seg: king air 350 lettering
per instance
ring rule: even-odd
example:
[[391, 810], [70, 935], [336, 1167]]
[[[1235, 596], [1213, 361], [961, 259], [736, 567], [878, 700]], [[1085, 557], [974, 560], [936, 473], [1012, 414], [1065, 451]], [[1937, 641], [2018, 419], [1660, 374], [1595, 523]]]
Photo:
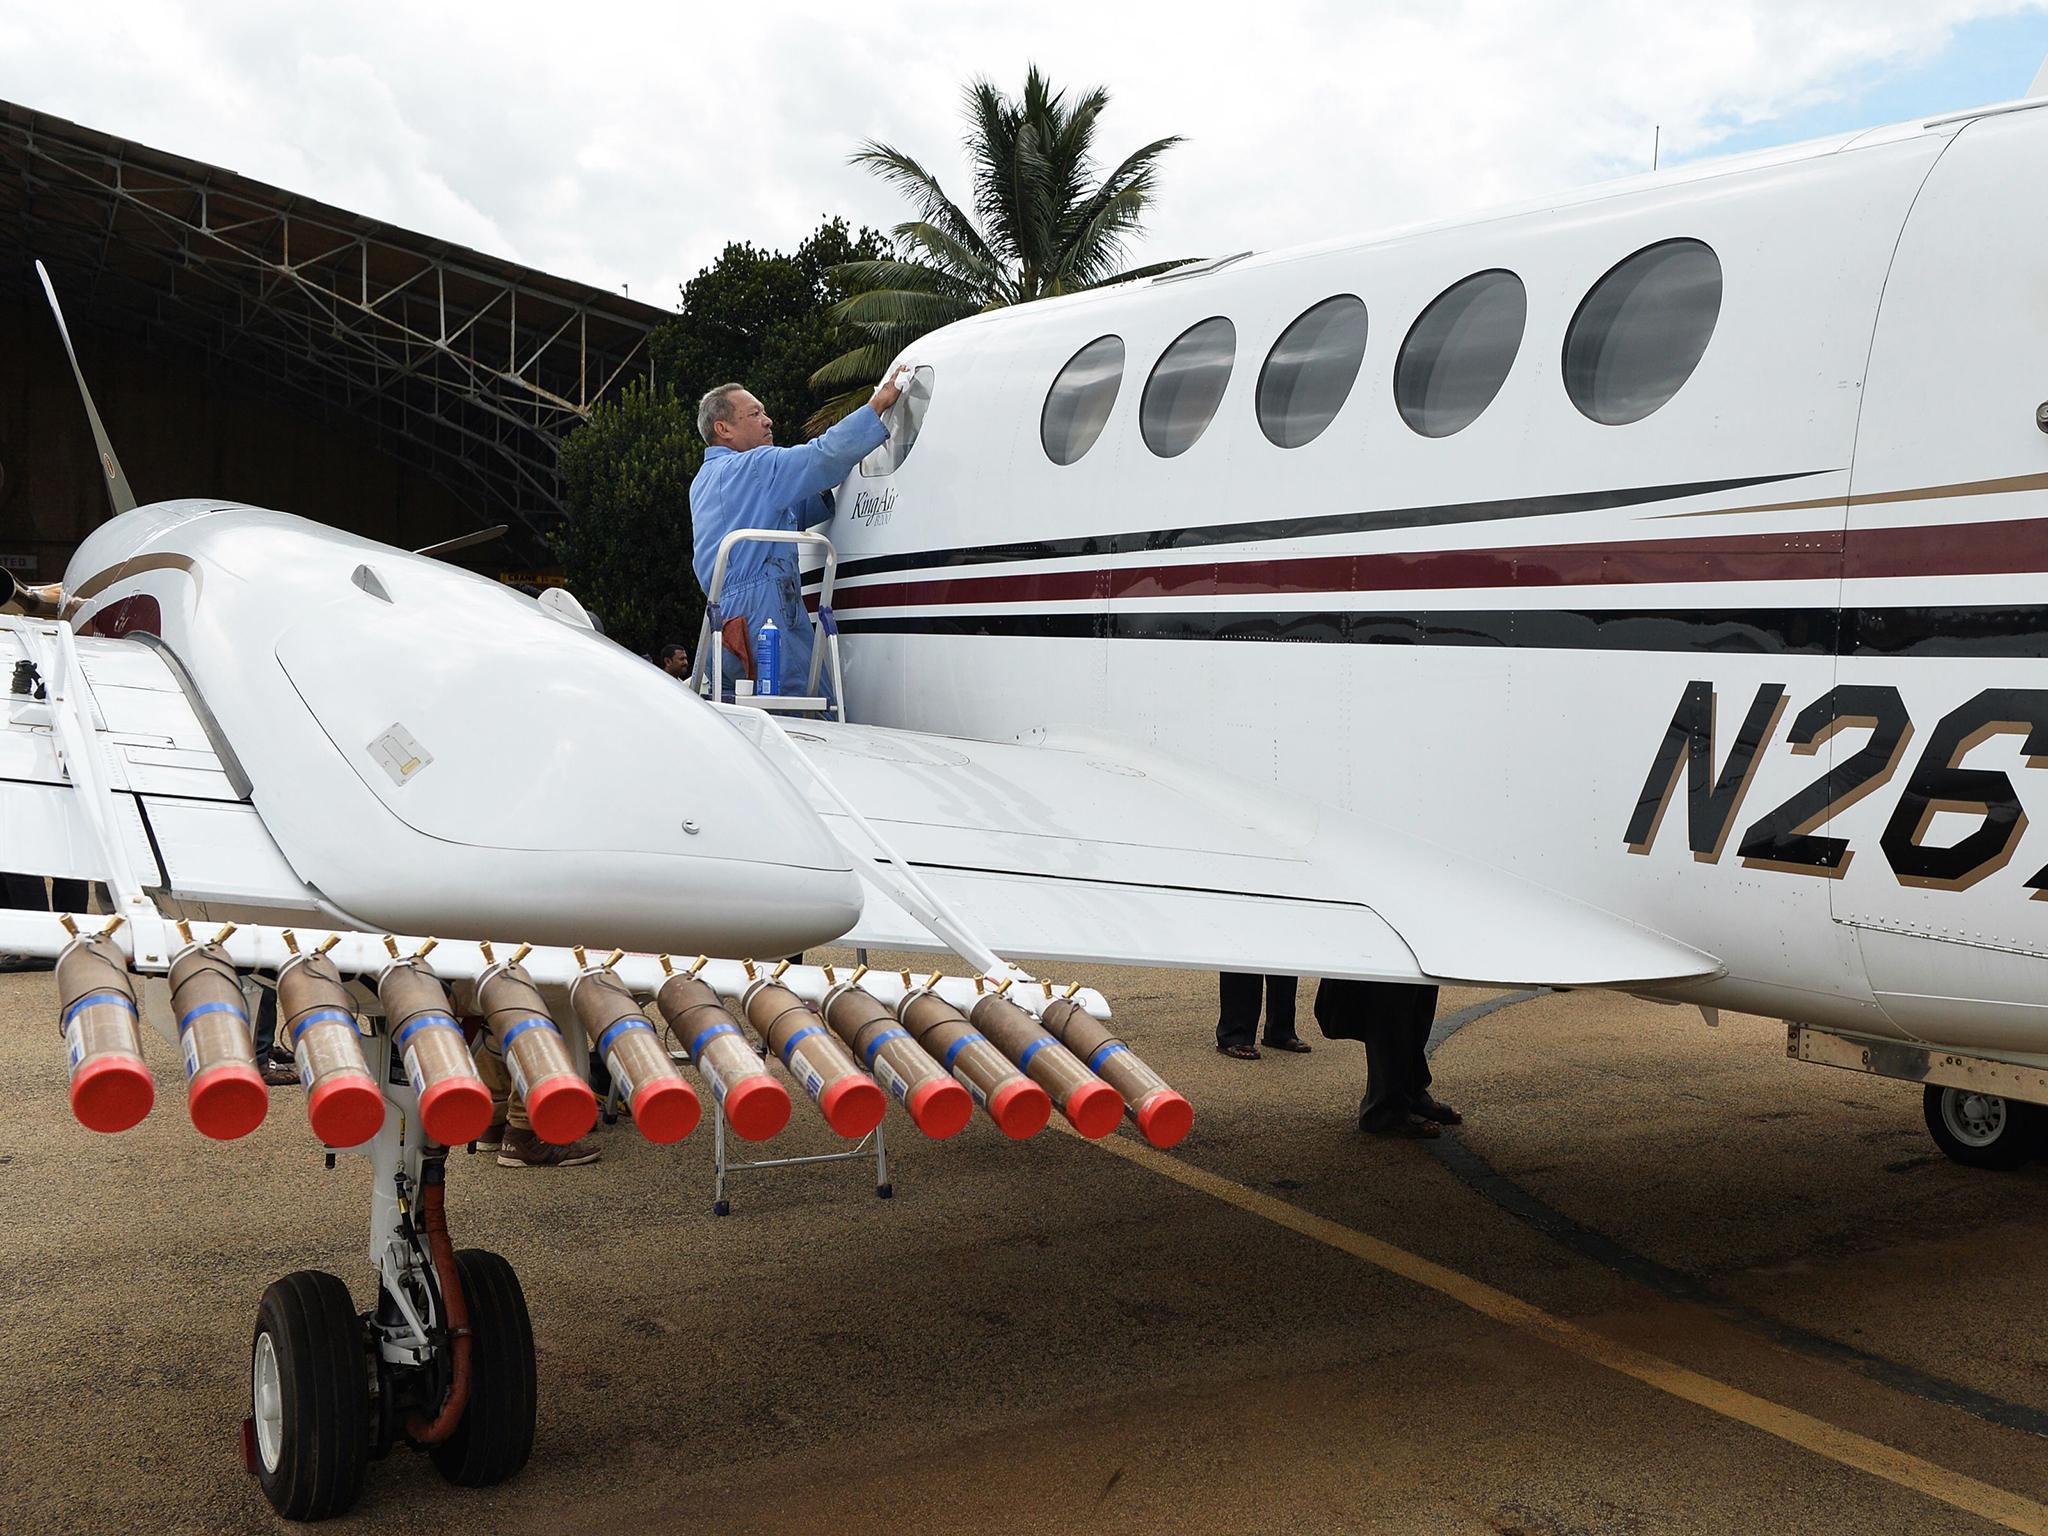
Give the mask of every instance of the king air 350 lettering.
[[[2048, 690], [1993, 688], [1979, 693], [1943, 717], [1928, 734], [1878, 843], [1901, 884], [1945, 890], [1965, 890], [2005, 866], [2017, 851], [2027, 820], [2012, 778], [2001, 770], [1963, 766], [1971, 751], [1999, 734], [2018, 736], [2027, 767], [2048, 767]], [[1817, 832], [1836, 814], [1891, 785], [1907, 757], [1916, 730], [1898, 690], [1882, 685], [1842, 685], [1828, 691], [1794, 717], [1784, 739], [1794, 755], [1816, 757], [1839, 735], [1861, 732], [1862, 742], [1781, 803], [1749, 822], [1735, 850], [1745, 866], [1830, 878], [1843, 876], [1855, 856], [1848, 839]], [[1688, 844], [1698, 862], [1720, 860], [1767, 747], [1788, 707], [1784, 684], [1760, 685], [1716, 773], [1715, 690], [1709, 681], [1688, 683], [1655, 756], [1624, 836], [1631, 853], [1649, 854], [1684, 773]], [[1928, 840], [1936, 816], [1945, 812], [1975, 819], [1976, 825], [1945, 843]], [[2024, 882], [2036, 900], [2048, 895], [2048, 867]]]

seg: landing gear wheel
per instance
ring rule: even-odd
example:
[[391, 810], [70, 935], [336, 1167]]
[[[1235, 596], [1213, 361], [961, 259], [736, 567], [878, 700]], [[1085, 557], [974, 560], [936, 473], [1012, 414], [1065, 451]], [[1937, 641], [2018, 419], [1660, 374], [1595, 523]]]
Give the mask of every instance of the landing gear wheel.
[[1924, 1119], [1935, 1142], [1950, 1159], [1974, 1167], [2007, 1171], [2021, 1166], [2040, 1151], [2043, 1116], [2040, 1107], [2019, 1101], [1962, 1089], [1927, 1086], [1923, 1098]]
[[456, 1267], [467, 1305], [472, 1336], [470, 1393], [467, 1409], [450, 1438], [427, 1449], [434, 1465], [448, 1481], [464, 1486], [477, 1487], [498, 1484], [519, 1472], [529, 1459], [534, 1439], [537, 1408], [537, 1377], [532, 1330], [526, 1302], [512, 1266], [495, 1252], [471, 1249], [456, 1253]]
[[359, 1498], [369, 1457], [369, 1340], [344, 1281], [333, 1275], [311, 1270], [291, 1273], [269, 1286], [260, 1303], [252, 1346], [251, 1389], [256, 1474], [266, 1498], [281, 1516], [316, 1521], [348, 1510]]

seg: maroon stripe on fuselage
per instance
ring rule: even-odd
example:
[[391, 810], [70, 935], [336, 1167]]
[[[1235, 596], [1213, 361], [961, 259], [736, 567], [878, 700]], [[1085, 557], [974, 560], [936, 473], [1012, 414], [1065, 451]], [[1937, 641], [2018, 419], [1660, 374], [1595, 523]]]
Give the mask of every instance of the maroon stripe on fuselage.
[[1977, 575], [2048, 571], [2048, 518], [1888, 528], [1735, 535], [1665, 540], [1293, 557], [1267, 560], [1204, 561], [886, 582], [844, 587], [834, 594], [836, 610], [966, 604], [1536, 587]]

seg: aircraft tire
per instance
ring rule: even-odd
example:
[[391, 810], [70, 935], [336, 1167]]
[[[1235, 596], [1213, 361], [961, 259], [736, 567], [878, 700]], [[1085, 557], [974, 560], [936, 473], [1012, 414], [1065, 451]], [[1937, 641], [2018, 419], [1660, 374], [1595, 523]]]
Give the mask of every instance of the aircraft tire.
[[1923, 1090], [1923, 1114], [1929, 1131], [1940, 1150], [1949, 1158], [1967, 1166], [2004, 1171], [2019, 1168], [2042, 1150], [2043, 1130], [2048, 1127], [2048, 1119], [2041, 1107], [2013, 1099], [1930, 1085]]
[[524, 1467], [532, 1450], [537, 1413], [537, 1375], [531, 1322], [523, 1292], [511, 1263], [494, 1252], [467, 1248], [456, 1253], [456, 1265], [468, 1309], [471, 1332], [471, 1384], [468, 1407], [450, 1438], [428, 1449], [437, 1470], [453, 1484], [474, 1487], [494, 1485], [512, 1477]]
[[359, 1499], [369, 1458], [369, 1361], [367, 1335], [345, 1282], [330, 1273], [308, 1270], [287, 1274], [267, 1288], [260, 1304], [252, 1344], [251, 1391], [256, 1430], [256, 1474], [266, 1498], [280, 1515], [296, 1520], [317, 1520], [345, 1512]]

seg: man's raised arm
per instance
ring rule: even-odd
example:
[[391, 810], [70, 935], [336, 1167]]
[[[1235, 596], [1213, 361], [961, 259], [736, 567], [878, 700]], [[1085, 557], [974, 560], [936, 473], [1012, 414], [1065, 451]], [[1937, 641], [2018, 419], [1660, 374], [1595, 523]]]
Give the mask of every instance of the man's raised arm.
[[878, 389], [866, 408], [854, 411], [815, 440], [795, 447], [761, 449], [740, 457], [741, 473], [767, 476], [764, 496], [770, 505], [783, 506], [840, 485], [860, 459], [887, 440], [888, 433], [882, 417], [899, 399], [910, 370], [908, 365], [897, 368]]

